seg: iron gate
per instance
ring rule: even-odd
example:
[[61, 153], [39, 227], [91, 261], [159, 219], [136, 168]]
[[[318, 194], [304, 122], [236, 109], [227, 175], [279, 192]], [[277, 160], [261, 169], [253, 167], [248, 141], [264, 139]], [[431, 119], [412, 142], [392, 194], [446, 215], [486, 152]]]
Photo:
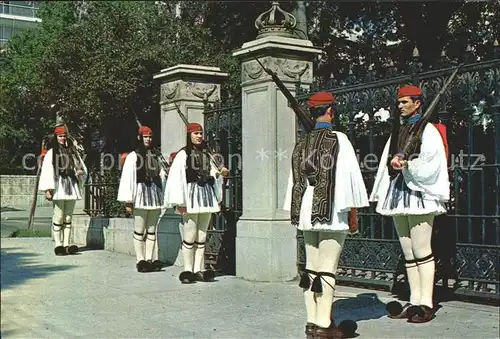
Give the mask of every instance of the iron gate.
[[[449, 165], [451, 197], [448, 207], [448, 214], [436, 218], [432, 242], [436, 260], [436, 289], [467, 296], [498, 300], [500, 293], [499, 268], [500, 239], [500, 60], [497, 55], [493, 60], [467, 64], [462, 68], [436, 109], [436, 118], [447, 126], [450, 158]], [[372, 71], [359, 70], [360, 77], [351, 71], [345, 81], [339, 82], [333, 79], [323, 87], [335, 94], [337, 105], [335, 111], [337, 127], [348, 135], [359, 157], [360, 165], [368, 192], [372, 189], [378, 164], [373, 162], [373, 155], [380, 157], [391, 130], [390, 119], [385, 119], [396, 102], [397, 89], [402, 85], [411, 83], [419, 85], [424, 93], [424, 106], [432, 100], [454, 69], [451, 65], [442, 64], [435, 70], [422, 72], [418, 63], [412, 63], [407, 70], [398, 70], [394, 66], [386, 68], [386, 74], [379, 75]], [[359, 234], [347, 238], [340, 262], [337, 280], [344, 283], [384, 286], [396, 292], [401, 288], [405, 289], [405, 272], [401, 249], [391, 219], [375, 213], [374, 206], [359, 210]], [[305, 252], [302, 234], [297, 232], [299, 274], [305, 267]], [[308, 94], [297, 84], [297, 99], [304, 103], [311, 94], [320, 90], [319, 86], [313, 87]]]
[[211, 104], [205, 103], [204, 116], [204, 123], [205, 135], [218, 161], [230, 170], [230, 175], [224, 180], [223, 202], [221, 212], [212, 217], [212, 224], [207, 233], [207, 244], [205, 254], [205, 262], [218, 270], [231, 275], [235, 275], [235, 252], [236, 224], [242, 212], [242, 191], [241, 160], [242, 149], [241, 106], [239, 102], [228, 100]]

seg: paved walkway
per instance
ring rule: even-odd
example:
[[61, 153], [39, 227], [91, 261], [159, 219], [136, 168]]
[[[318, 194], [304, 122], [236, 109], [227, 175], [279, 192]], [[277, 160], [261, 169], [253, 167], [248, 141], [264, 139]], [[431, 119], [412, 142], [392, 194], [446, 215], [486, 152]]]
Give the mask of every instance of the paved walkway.
[[[296, 283], [253, 283], [230, 277], [218, 277], [216, 282], [183, 285], [178, 281], [179, 267], [169, 267], [160, 272], [140, 274], [135, 271], [134, 257], [105, 251], [84, 251], [76, 256], [54, 257], [50, 238], [3, 238], [1, 244], [1, 338], [248, 338], [304, 338], [303, 331], [305, 315], [301, 290]], [[385, 292], [381, 292], [338, 286], [337, 299], [334, 304], [334, 317], [339, 321], [348, 317], [358, 322], [358, 334], [360, 338], [498, 338], [498, 308], [459, 302], [444, 302], [434, 321], [424, 324], [410, 324], [403, 320], [390, 320], [385, 314], [384, 304], [393, 299]]]

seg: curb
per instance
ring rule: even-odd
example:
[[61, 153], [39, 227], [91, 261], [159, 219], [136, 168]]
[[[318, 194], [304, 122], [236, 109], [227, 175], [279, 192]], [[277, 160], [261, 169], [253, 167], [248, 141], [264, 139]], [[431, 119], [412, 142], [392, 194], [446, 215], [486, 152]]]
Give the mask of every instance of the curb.
[[[24, 217], [20, 216], [7, 217], [9, 216], [5, 217], [2, 217], [1, 220], [18, 221], [28, 221], [29, 219], [28, 215]], [[48, 216], [46, 217], [35, 217], [34, 216], [33, 221], [48, 221], [52, 220], [52, 216]]]

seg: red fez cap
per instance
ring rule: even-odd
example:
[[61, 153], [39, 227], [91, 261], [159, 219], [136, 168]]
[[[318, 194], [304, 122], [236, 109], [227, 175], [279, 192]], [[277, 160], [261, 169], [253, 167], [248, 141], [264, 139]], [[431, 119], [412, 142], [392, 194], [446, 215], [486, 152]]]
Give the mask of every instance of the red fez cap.
[[187, 132], [190, 133], [201, 131], [203, 131], [203, 127], [200, 124], [196, 123], [189, 123], [187, 127]]
[[138, 130], [138, 134], [141, 135], [151, 135], [153, 134], [152, 129], [147, 126], [141, 126]]
[[407, 86], [405, 86], [400, 88], [398, 94], [398, 98], [400, 98], [410, 96], [420, 96], [422, 95], [422, 91], [418, 87], [411, 85]]
[[67, 132], [65, 127], [63, 126], [59, 126], [55, 128], [54, 133], [55, 135], [59, 135], [66, 134]]
[[333, 94], [329, 92], [318, 92], [310, 97], [308, 101], [308, 107], [311, 107], [309, 108], [325, 105], [330, 105], [334, 103], [335, 98]]

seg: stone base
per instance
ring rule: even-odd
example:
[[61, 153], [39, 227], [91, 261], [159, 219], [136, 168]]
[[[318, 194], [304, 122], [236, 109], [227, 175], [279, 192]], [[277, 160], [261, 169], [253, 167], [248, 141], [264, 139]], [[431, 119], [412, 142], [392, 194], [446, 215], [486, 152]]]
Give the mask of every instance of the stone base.
[[[134, 218], [107, 218], [83, 216], [73, 216], [73, 242], [81, 246], [96, 249], [102, 249], [130, 255], [135, 257], [133, 242]], [[168, 265], [182, 266], [183, 262], [181, 253], [180, 216], [173, 214], [165, 214], [160, 222], [158, 233], [159, 259]]]
[[239, 219], [237, 226], [236, 251], [236, 277], [248, 280], [266, 282], [276, 282], [291, 281], [297, 277], [297, 270], [296, 261], [297, 253], [296, 230], [290, 223], [290, 221], [282, 220], [251, 220]]

